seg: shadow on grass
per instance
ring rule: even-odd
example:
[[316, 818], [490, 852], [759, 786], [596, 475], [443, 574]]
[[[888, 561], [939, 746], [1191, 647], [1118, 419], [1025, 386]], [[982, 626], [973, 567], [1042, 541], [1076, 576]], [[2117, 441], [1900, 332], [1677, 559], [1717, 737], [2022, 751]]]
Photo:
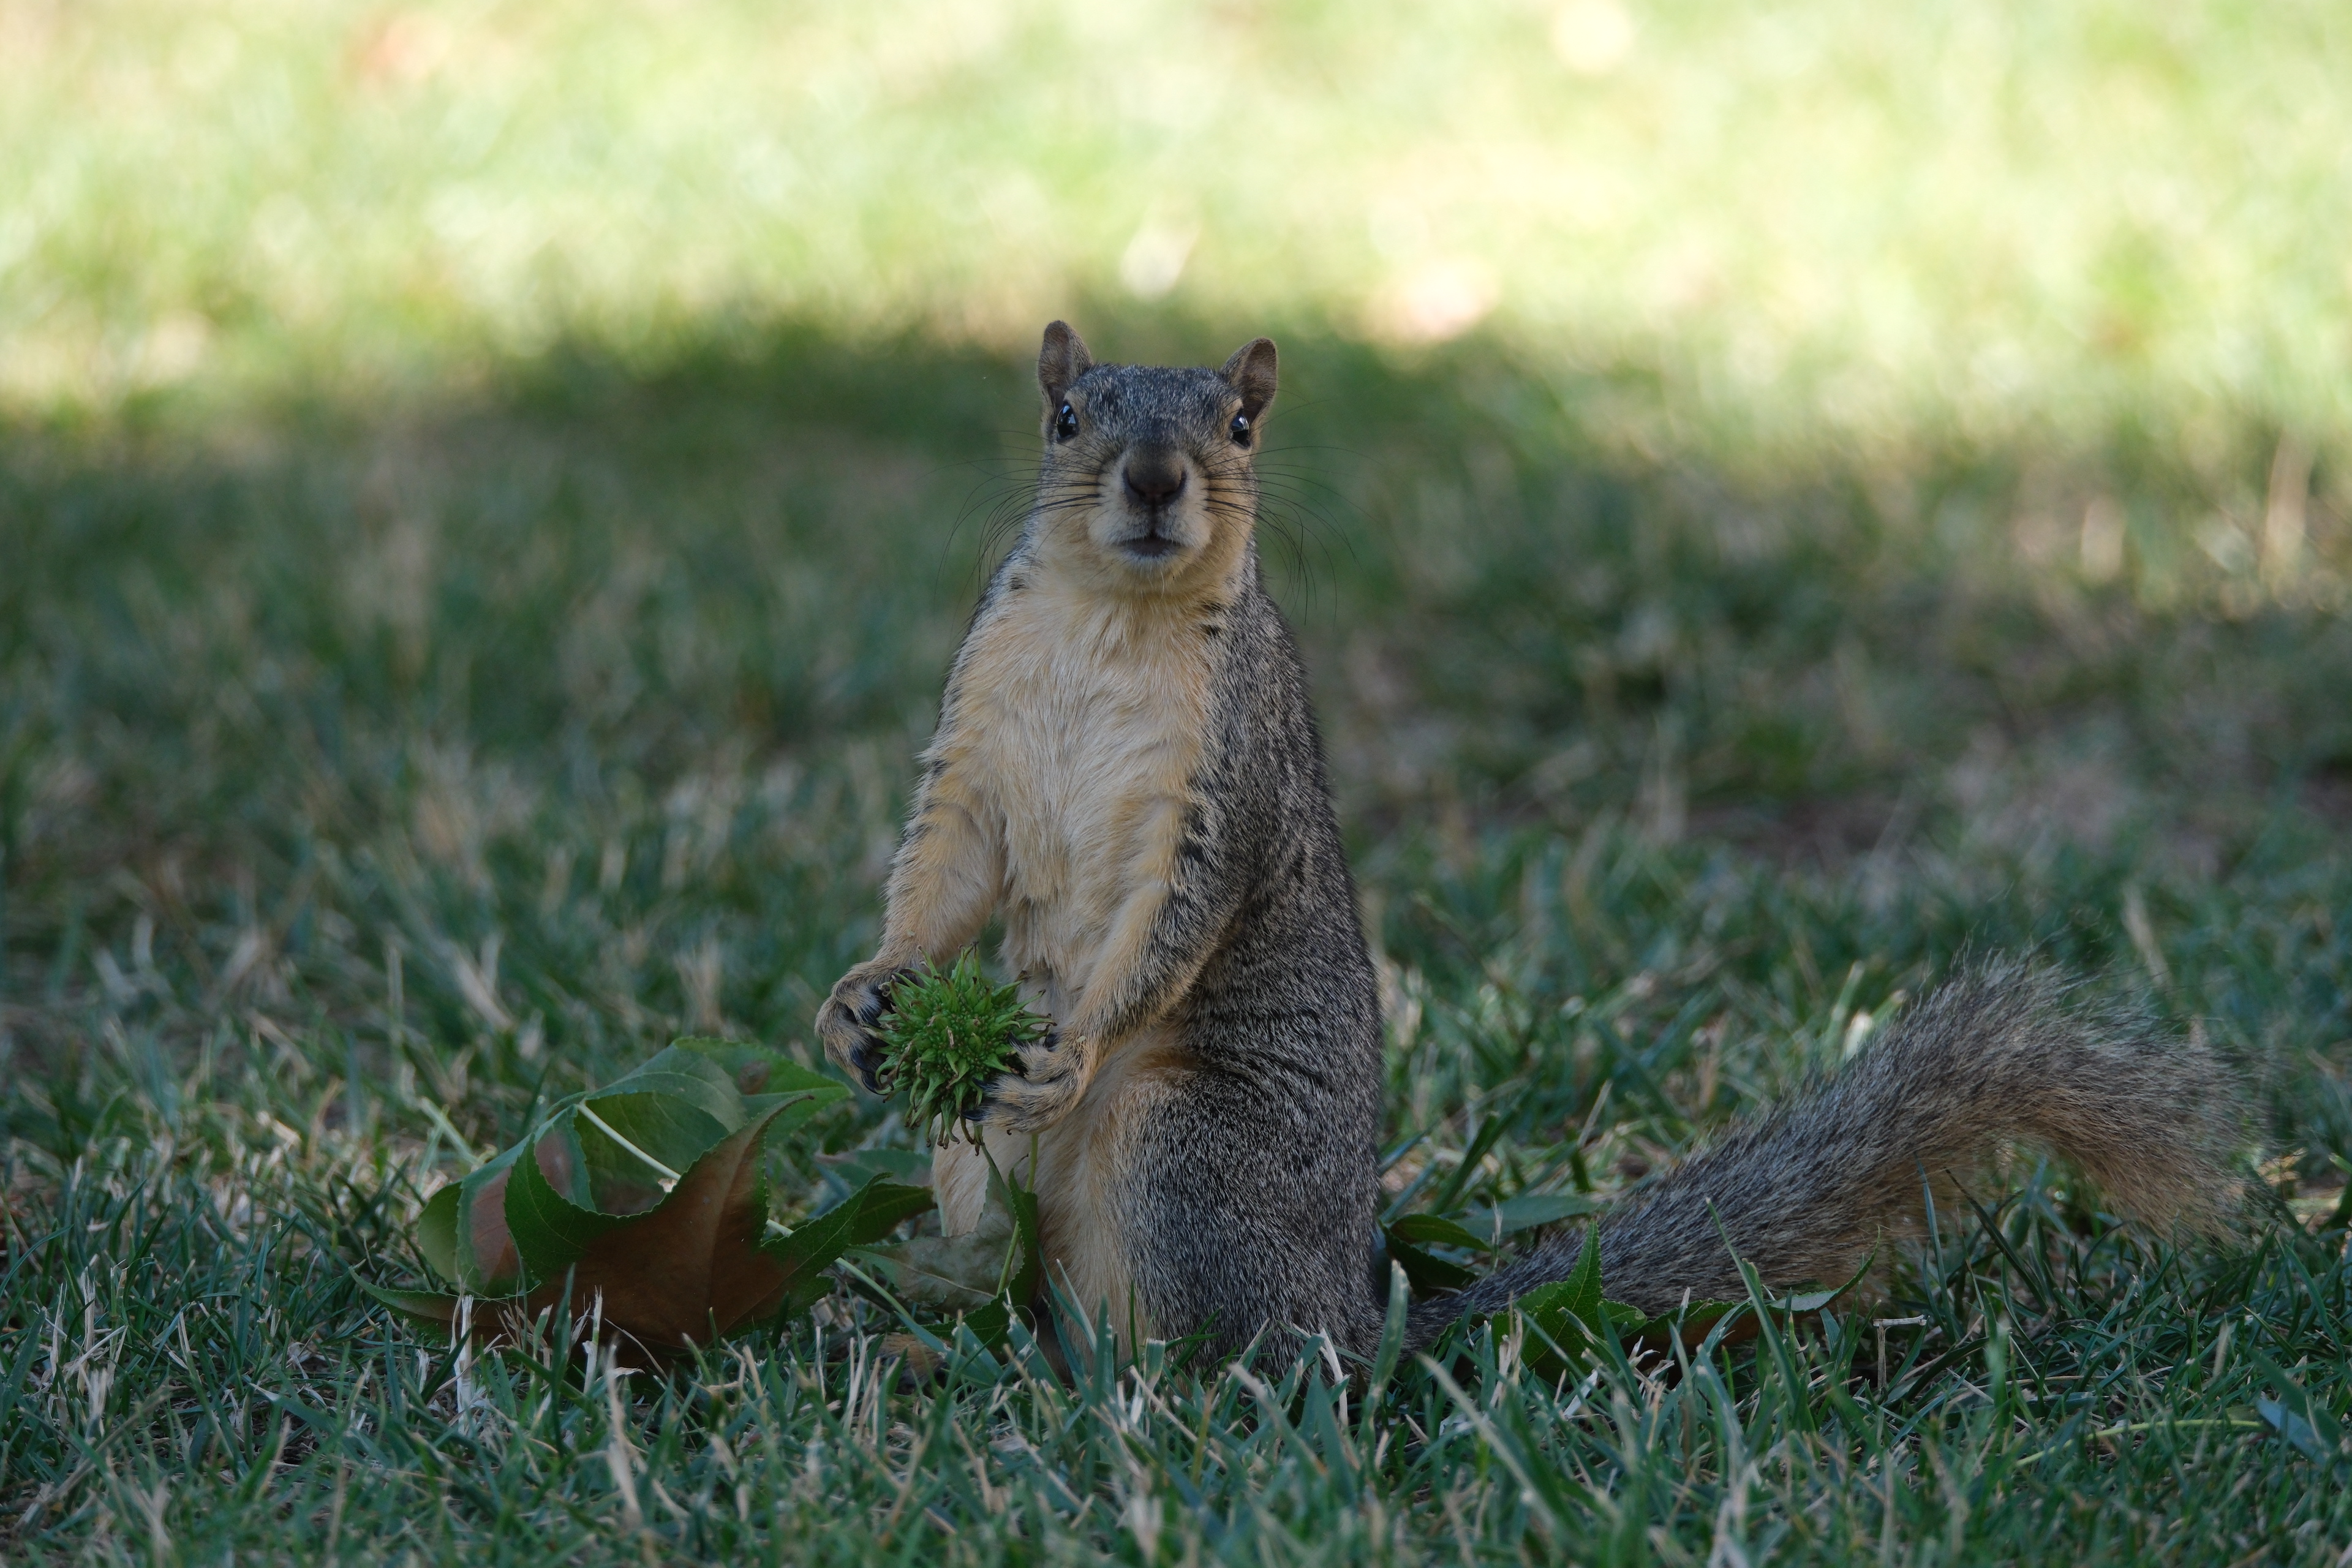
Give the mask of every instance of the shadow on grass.
[[[624, 1053], [672, 1023], [789, 1035], [867, 939], [907, 776], [985, 563], [1019, 521], [1034, 446], [1031, 369], [975, 350], [782, 327], [694, 340], [650, 366], [562, 350], [462, 389], [365, 405], [320, 397], [225, 414], [193, 400], [151, 402], [109, 427], [0, 429], [0, 1026], [23, 1039], [84, 1040], [98, 1005], [187, 1042], [248, 1005], [383, 1021], [398, 952], [441, 1039], [522, 1039], [524, 1023]], [[1610, 446], [1598, 434], [1612, 378], [1531, 370], [1477, 340], [1407, 363], [1326, 337], [1291, 336], [1265, 471], [1269, 570], [1303, 633], [1375, 929], [1433, 955], [1462, 943], [1412, 912], [1443, 887], [1565, 852], [1482, 845], [1496, 830], [1617, 833], [1860, 873], [1882, 909], [1942, 886], [2023, 886], [2063, 906], [2067, 855], [2095, 867], [2095, 925], [2133, 867], [2196, 884], [2286, 842], [2334, 844], [2352, 794], [2352, 636], [2340, 615], [2237, 598], [2242, 578], [2156, 572], [2210, 514], [2179, 471], [2101, 458], [1969, 454], [1818, 463], [1772, 480]], [[2126, 579], [2100, 585], [2036, 532], [2085, 495], [2134, 517]], [[1238, 332], [1146, 321], [1095, 334], [1105, 355], [1218, 357]], [[1483, 942], [1509, 942], [1515, 904], [1493, 888]], [[2314, 562], [2344, 555], [2319, 495]]]
[[[432, 955], [449, 1036], [531, 1016], [632, 1037], [655, 1016], [792, 1028], [868, 931], [899, 796], [984, 564], [1019, 522], [1035, 436], [1029, 366], [918, 339], [857, 342], [794, 325], [707, 335], [645, 365], [562, 349], [462, 390], [364, 404], [322, 396], [230, 412], [164, 398], [107, 427], [0, 429], [0, 856], [5, 856], [0, 1001], [24, 1037], [63, 1032], [79, 1002], [172, 992], [200, 1018], [244, 994], [356, 995], [384, 984], [390, 946]], [[1498, 345], [1470, 342], [1408, 362], [1326, 337], [1292, 335], [1268, 453], [1266, 559], [1307, 646], [1347, 819], [1376, 905], [1425, 897], [1433, 867], [1477, 868], [1481, 834], [1618, 824], [1652, 846], [1689, 839], [1899, 879], [1916, 851], [2001, 878], [2068, 854], [2209, 879], [2281, 832], [2329, 843], [2352, 779], [2352, 637], [2340, 615], [2243, 596], [2244, 579], [2178, 564], [2211, 504], [2176, 469], [2093, 454], [1942, 453], [1869, 463], [1831, 450], [1776, 479], [1613, 446], [1596, 432], [1629, 377], [1517, 365]], [[2098, 585], [2042, 533], [2091, 495], [2131, 518], [2123, 580]], [[1096, 333], [1104, 353], [1216, 359], [1240, 332], [1145, 320]], [[535, 963], [572, 977], [544, 995], [499, 1001], [501, 952], [509, 980]], [[2311, 505], [2315, 568], [2343, 555], [2323, 476]], [[575, 899], [610, 907], [567, 925]]]
[[[2214, 536], [2222, 497], [2132, 431], [2097, 453], [1820, 451], [1769, 475], [1611, 442], [1609, 407], [1642, 374], [1528, 366], [1475, 340], [1407, 362], [1327, 337], [1291, 337], [1266, 472], [1268, 564], [1311, 650], [1349, 799], [1368, 824], [1457, 799], [1475, 814], [1563, 820], [1611, 805], [1645, 811], [1655, 829], [1772, 830], [1790, 846], [1874, 843], [1925, 775], [2068, 731], [2126, 786], [2303, 787], [2329, 805], [2352, 759], [2352, 718], [2334, 700], [2352, 665], [2341, 618], [2291, 593], [2282, 605]], [[654, 788], [719, 744], [813, 756], [845, 737], [917, 733], [986, 559], [1017, 526], [1034, 436], [1027, 366], [917, 339], [854, 342], [790, 325], [707, 335], [640, 367], [562, 348], [466, 391], [366, 403], [288, 395], [276, 410], [210, 414], [194, 396], [151, 401], [110, 428], [0, 430], [0, 647], [15, 733], [0, 831], [19, 841], [37, 735], [137, 739], [98, 773], [129, 787], [109, 816], [221, 818], [225, 798], [194, 811], [164, 802], [213, 769], [249, 799], [271, 752], [341, 750], [388, 734], [426, 738], [534, 772], [625, 770]], [[1153, 318], [1097, 333], [1103, 353], [1215, 358], [1234, 333]], [[2323, 470], [2308, 504], [2304, 583], [2333, 585], [2352, 550]], [[2262, 452], [2250, 447], [2241, 487], [2260, 487]], [[204, 765], [172, 760], [212, 738]]]
[[[551, 1419], [484, 1362], [470, 1406], [333, 1260], [413, 1271], [404, 1225], [422, 1191], [519, 1136], [551, 1097], [609, 1079], [678, 1031], [760, 1039], [802, 1056], [819, 990], [869, 947], [899, 798], [984, 560], [1019, 510], [1034, 405], [1027, 368], [975, 353], [786, 331], [707, 342], [651, 369], [561, 353], [460, 395], [232, 414], [161, 402], [112, 427], [0, 430], [0, 1192], [23, 1285], [0, 1309], [28, 1420], [8, 1510], [67, 1543], [178, 1496], [182, 1534], [336, 1535], [355, 1451], [385, 1515], [443, 1521], [472, 1548], [608, 1530], [607, 1452], [667, 1475], [703, 1531], [734, 1530], [708, 1454], [787, 1457], [729, 1488], [790, 1503], [761, 1540], [856, 1539], [874, 1513], [803, 1487], [804, 1456], [860, 1452], [812, 1375], [851, 1331], [896, 1327], [841, 1297], [827, 1331], [743, 1346], [723, 1385], [664, 1384], [627, 1442], [547, 1425], [534, 1461], [472, 1466], [467, 1501], [416, 1480], [485, 1430]], [[1406, 366], [1342, 343], [1293, 337], [1270, 461], [1274, 574], [1313, 663], [1389, 1004], [1391, 1132], [1426, 1167], [1505, 1120], [1464, 1201], [1492, 1205], [1570, 1181], [1605, 1202], [1668, 1155], [1845, 1053], [1969, 943], [2041, 954], [2157, 1000], [2256, 1073], [2270, 1140], [2315, 1180], [2352, 1135], [2341, 1042], [2352, 1022], [2352, 867], [2340, 826], [2352, 760], [2352, 637], [2324, 607], [2263, 600], [2197, 542], [2215, 502], [2171, 470], [2090, 455], [1820, 460], [1769, 477], [1610, 444], [1585, 417], [1610, 390], [1528, 370], [1475, 342]], [[1937, 1373], [1888, 1396], [1904, 1437], [1839, 1436], [1842, 1478], [1911, 1433], [2041, 1466], [1953, 1515], [1990, 1540], [2047, 1539], [2037, 1475], [2074, 1521], [2085, 1489], [2201, 1519], [2210, 1492], [2286, 1539], [2316, 1489], [2293, 1449], [2254, 1450], [2239, 1406], [2270, 1384], [2208, 1332], [2223, 1321], [2289, 1367], [2326, 1367], [2342, 1261], [2295, 1237], [2266, 1269], [2095, 1248], [2105, 1226], [2079, 1192], [2036, 1184], [1969, 1292], [1932, 1285]], [[1034, 1422], [1056, 1498], [1115, 1471], [1041, 1394], [898, 1392], [866, 1388], [908, 1423], [969, 1399], [970, 1452], [1006, 1471], [1005, 1421]], [[1242, 1444], [1287, 1431], [1226, 1403], [1158, 1426], [1184, 1476], [1239, 1517], [1285, 1491]], [[1399, 1517], [1437, 1540], [1428, 1500], [1486, 1468], [1430, 1402], [1410, 1443], [1365, 1450]], [[1710, 1424], [1633, 1439], [1593, 1529], [1748, 1462], [1693, 1458]], [[814, 1154], [909, 1136], [863, 1099], [833, 1107], [777, 1159], [780, 1201], [798, 1215], [824, 1190]], [[2074, 1446], [2182, 1415], [2191, 1443], [2231, 1434], [2222, 1465]], [[2081, 1270], [2026, 1316], [1991, 1278], [2015, 1242]], [[279, 1373], [306, 1409], [344, 1411], [292, 1447], [236, 1403]], [[1985, 1323], [2003, 1312], [2038, 1398], [1993, 1419]], [[2085, 579], [2079, 520], [2102, 497], [2129, 521], [2118, 580]], [[1520, 1380], [1542, 1432], [1580, 1445], [1603, 1405]], [[1858, 1337], [1835, 1343], [1801, 1451], [1850, 1410]], [[1816, 1492], [1867, 1545], [1898, 1505], [1838, 1479]], [[971, 1535], [1006, 1529], [991, 1494], [918, 1505]], [[1757, 1433], [1774, 1432], [1754, 1366], [1715, 1385]], [[37, 1357], [65, 1322], [80, 1344], [81, 1388]], [[92, 1468], [78, 1433], [104, 1430], [145, 1469]], [[1906, 1531], [1937, 1528], [1939, 1492], [1906, 1482]], [[2313, 555], [2340, 560], [2330, 500], [2313, 496]], [[319, 1505], [264, 1517], [240, 1475]], [[1332, 1521], [1365, 1511], [1313, 1458]], [[194, 1464], [181, 1394], [217, 1435]], [[2157, 571], [2181, 540], [2212, 570]], [[1664, 1419], [1631, 1387], [1607, 1408]]]

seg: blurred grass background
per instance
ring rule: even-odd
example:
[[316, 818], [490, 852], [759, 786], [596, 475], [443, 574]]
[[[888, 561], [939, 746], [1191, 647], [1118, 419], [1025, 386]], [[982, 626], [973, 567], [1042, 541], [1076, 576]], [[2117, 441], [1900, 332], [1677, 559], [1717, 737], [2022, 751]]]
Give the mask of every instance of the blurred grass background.
[[782, 320], [1020, 349], [1045, 316], [1085, 300], [1147, 300], [1189, 317], [1415, 344], [1482, 329], [1516, 365], [1564, 390], [1605, 382], [1576, 412], [1613, 444], [1766, 456], [1848, 445], [1895, 454], [1961, 441], [2063, 452], [2141, 426], [2218, 493], [2242, 483], [2246, 442], [2340, 437], [2351, 340], [2346, 19], [2330, 5], [1801, 5], [1738, 12], [1706, 4], [1058, 5], [892, 0], [856, 8], [655, 5], [9, 5], [0, 131], [16, 153], [0, 176], [3, 385], [17, 407], [114, 407], [146, 388], [194, 383], [260, 394], [310, 378], [359, 399], [580, 342], [641, 365]]
[[[1268, 559], [1307, 649], [1390, 1002], [1396, 1132], [1455, 1163], [1486, 1116], [1511, 1129], [1465, 1193], [1488, 1203], [1579, 1175], [1604, 1196], [1866, 1036], [1966, 946], [2037, 946], [2218, 1039], [2248, 1065], [2279, 1191], [2325, 1214], [2352, 1149], [2352, 18], [2326, 5], [1330, 5], [0, 4], [0, 1075], [9, 1301], [0, 1322], [1, 1543], [47, 1551], [321, 1550], [350, 1432], [271, 1469], [268, 1427], [220, 1392], [273, 1379], [386, 1427], [395, 1387], [429, 1447], [480, 1436], [330, 1260], [367, 1250], [397, 1273], [414, 1200], [559, 1092], [612, 1076], [680, 1029], [724, 1030], [803, 1050], [816, 996], [870, 942], [899, 803], [980, 572], [1023, 503], [1039, 327], [1066, 314], [1105, 357], [1213, 362], [1261, 330], [1282, 340], [1285, 390], [1270, 433]], [[2343, 1263], [2333, 1237], [2284, 1240], [2262, 1280], [2208, 1259], [2144, 1295], [2095, 1270], [2035, 1321], [2053, 1365], [2131, 1344], [2102, 1400], [2009, 1434], [1943, 1424], [1987, 1376], [1979, 1308], [1921, 1284], [1968, 1352], [1889, 1410], [1992, 1462], [2104, 1418], [2230, 1418], [2256, 1390], [2165, 1381], [2225, 1320], [2343, 1409]], [[2348, 1522], [2292, 1446], [2053, 1461], [1956, 1504], [1909, 1436], [1861, 1446], [1906, 1478], [1883, 1524], [1909, 1552], [2045, 1549], [2315, 1552]], [[417, 1526], [425, 1481], [386, 1487], [367, 1526], [427, 1553], [589, 1550], [612, 1498], [590, 1461]], [[1220, 1459], [1221, 1552], [1359, 1552], [1358, 1499], [1297, 1454], [1302, 1501], [1267, 1512], [1258, 1459]], [[1441, 1441], [1378, 1483], [1410, 1540], [1515, 1549], [1514, 1489]], [[1055, 1458], [1027, 1538], [976, 1501], [939, 1500], [980, 1559], [1038, 1541], [1141, 1550], [1086, 1510], [1096, 1450]], [[1791, 1459], [1769, 1529], [1796, 1555], [1875, 1552], [1882, 1515]], [[874, 1475], [805, 1486], [793, 1448], [761, 1493], [855, 1560], [891, 1498]], [[1743, 1462], [1687, 1438], [1655, 1552], [1709, 1551]], [[674, 1550], [790, 1535], [730, 1536], [710, 1451], [687, 1422]], [[866, 1103], [824, 1128], [827, 1149], [904, 1139]], [[304, 1501], [283, 1520], [235, 1500], [278, 1474]], [[787, 1205], [817, 1204], [838, 1177], [798, 1161]], [[2089, 1329], [2127, 1298], [2142, 1329]]]

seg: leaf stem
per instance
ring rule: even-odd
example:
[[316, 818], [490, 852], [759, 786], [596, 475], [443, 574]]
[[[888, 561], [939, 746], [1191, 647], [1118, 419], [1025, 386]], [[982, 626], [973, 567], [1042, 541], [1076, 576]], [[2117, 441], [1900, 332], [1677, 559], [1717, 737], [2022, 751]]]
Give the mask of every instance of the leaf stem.
[[595, 1113], [588, 1103], [584, 1101], [578, 1106], [578, 1114], [584, 1118], [625, 1151], [633, 1154], [660, 1174], [672, 1186], [682, 1178], [681, 1173], [672, 1169], [629, 1140]]
[[[660, 1173], [671, 1186], [683, 1178], [680, 1174], [629, 1140], [600, 1117], [583, 1101], [578, 1107], [578, 1112], [621, 1147]], [[765, 1229], [778, 1237], [789, 1237], [793, 1232], [772, 1216], [765, 1219]]]

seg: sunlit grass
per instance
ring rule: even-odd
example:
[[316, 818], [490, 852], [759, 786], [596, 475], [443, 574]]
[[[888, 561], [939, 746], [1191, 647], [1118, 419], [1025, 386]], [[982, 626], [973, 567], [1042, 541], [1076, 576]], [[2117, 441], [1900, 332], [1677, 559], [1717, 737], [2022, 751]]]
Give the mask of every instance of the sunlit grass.
[[2098, 444], [2124, 426], [2158, 431], [2210, 478], [2281, 429], [2334, 443], [2352, 423], [2342, 369], [2352, 348], [2350, 26], [2327, 4], [1889, 5], [1835, 0], [1763, 10], [1698, 4], [1199, 7], [902, 0], [854, 7], [524, 4], [57, 6], [15, 0], [4, 9], [0, 120], [0, 375], [15, 405], [112, 405], [139, 387], [194, 381], [257, 386], [429, 374], [573, 338], [655, 358], [716, 314], [928, 330], [1007, 348], [1087, 300], [1142, 300], [1227, 324], [1315, 325], [1406, 346], [1477, 330], [1529, 364], [1612, 377], [1612, 439], [1781, 452], [1831, 442]]

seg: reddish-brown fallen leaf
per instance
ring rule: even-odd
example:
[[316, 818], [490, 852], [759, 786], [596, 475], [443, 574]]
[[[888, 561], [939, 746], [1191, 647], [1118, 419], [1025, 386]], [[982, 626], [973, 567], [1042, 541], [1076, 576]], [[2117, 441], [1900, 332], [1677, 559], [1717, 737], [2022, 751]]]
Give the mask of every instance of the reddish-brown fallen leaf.
[[[552, 1271], [522, 1296], [473, 1299], [469, 1327], [477, 1342], [527, 1342], [535, 1322], [566, 1307], [575, 1325], [598, 1316], [622, 1358], [640, 1365], [681, 1353], [804, 1304], [824, 1287], [820, 1272], [848, 1247], [877, 1241], [906, 1216], [930, 1205], [929, 1193], [877, 1179], [838, 1208], [782, 1238], [767, 1237], [767, 1189], [761, 1171], [763, 1136], [782, 1108], [777, 1106], [719, 1142], [694, 1162], [659, 1204], [637, 1215], [607, 1218], [561, 1275]], [[378, 1298], [407, 1313], [455, 1327], [463, 1298], [449, 1294], [375, 1289]], [[499, 1247], [501, 1237], [485, 1235], [486, 1250]]]
[[[654, 1356], [677, 1355], [781, 1310], [795, 1272], [761, 1247], [767, 1215], [760, 1153], [768, 1119], [764, 1117], [722, 1140], [696, 1162], [656, 1206], [593, 1238], [566, 1278], [548, 1279], [524, 1296], [475, 1300], [472, 1322], [477, 1341], [526, 1338], [533, 1319], [562, 1307], [568, 1291], [572, 1318], [585, 1321], [601, 1302], [602, 1321], [619, 1341], [634, 1342]], [[405, 1310], [455, 1324], [457, 1298], [406, 1291], [396, 1304]]]
[[463, 1321], [475, 1341], [530, 1343], [597, 1321], [617, 1351], [641, 1364], [806, 1309], [830, 1286], [824, 1270], [846, 1249], [877, 1242], [932, 1202], [928, 1191], [875, 1177], [843, 1204], [785, 1235], [769, 1221], [762, 1140], [848, 1091], [821, 1076], [725, 1041], [680, 1039], [607, 1089], [562, 1102], [523, 1140], [432, 1196], [418, 1217], [415, 1239], [423, 1260], [454, 1292], [362, 1287], [401, 1311], [451, 1328]]

